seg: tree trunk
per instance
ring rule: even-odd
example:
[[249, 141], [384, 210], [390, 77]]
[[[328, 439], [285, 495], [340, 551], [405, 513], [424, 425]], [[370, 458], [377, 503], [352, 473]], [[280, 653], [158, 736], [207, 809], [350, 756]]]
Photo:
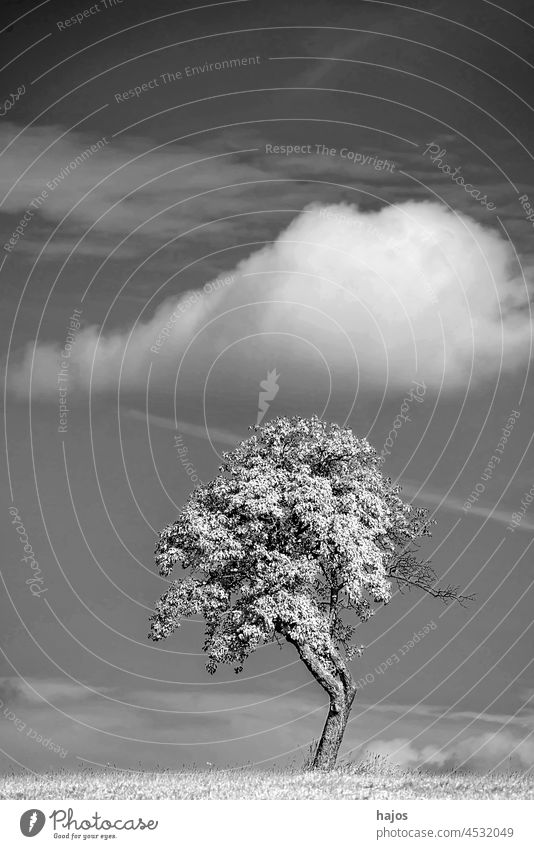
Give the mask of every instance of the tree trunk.
[[301, 659], [316, 680], [328, 694], [330, 701], [328, 716], [312, 764], [312, 769], [330, 769], [334, 767], [356, 692], [356, 685], [349, 669], [337, 650], [330, 648], [325, 655], [318, 654], [307, 644], [293, 638], [282, 624], [277, 624], [277, 629], [296, 649]]
[[330, 705], [327, 717], [319, 743], [316, 750], [312, 764], [313, 769], [322, 769], [327, 770], [332, 769], [335, 765], [355, 695], [355, 690], [344, 694], [343, 698], [330, 698]]

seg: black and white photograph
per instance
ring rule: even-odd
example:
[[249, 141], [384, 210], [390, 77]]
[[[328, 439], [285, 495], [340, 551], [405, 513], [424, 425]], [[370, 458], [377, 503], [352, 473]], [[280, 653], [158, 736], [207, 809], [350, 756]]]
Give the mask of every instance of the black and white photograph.
[[3, 401], [0, 686], [0, 814], [11, 842], [103, 839], [154, 847], [173, 840], [208, 848], [216, 839], [234, 847], [355, 845], [531, 847], [534, 788], [534, 404], [532, 375], [534, 271], [534, 4], [528, 0], [350, 0], [185, 2], [169, 0], [2, 0], [0, 20], [0, 269]]

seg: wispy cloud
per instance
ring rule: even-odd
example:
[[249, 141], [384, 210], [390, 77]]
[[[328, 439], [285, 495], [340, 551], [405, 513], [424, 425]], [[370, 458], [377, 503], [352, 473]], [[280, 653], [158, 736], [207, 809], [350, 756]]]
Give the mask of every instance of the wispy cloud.
[[450, 711], [446, 705], [424, 704], [413, 705], [390, 702], [375, 704], [359, 702], [359, 707], [381, 713], [407, 715], [437, 719], [441, 719], [450, 725], [463, 723], [467, 720], [474, 723], [482, 723], [494, 725], [499, 727], [513, 725], [530, 730], [534, 728], [534, 716], [528, 712], [528, 706], [515, 714], [495, 714], [484, 711], [466, 710], [458, 710]]
[[211, 440], [218, 443], [235, 447], [240, 440], [247, 437], [241, 437], [229, 431], [222, 429], [209, 427], [208, 430], [205, 426], [178, 420], [178, 428], [174, 419], [156, 415], [151, 413], [147, 414], [140, 410], [129, 408], [124, 413], [127, 417], [139, 421], [144, 422], [147, 426], [150, 425], [190, 436], [207, 441]]
[[[487, 520], [506, 526], [510, 524], [514, 507], [508, 512], [500, 508], [478, 505], [472, 505], [468, 511], [463, 510], [464, 501], [459, 498], [418, 486], [412, 482], [406, 483], [402, 481], [403, 494], [413, 496], [426, 505], [433, 504], [442, 509], [455, 513], [460, 513], [464, 516], [477, 515]], [[530, 532], [534, 531], [534, 523], [526, 519], [519, 523], [515, 529], [517, 531]]]
[[[30, 220], [24, 222], [24, 233], [15, 246], [16, 254], [42, 245], [42, 235], [49, 232], [49, 224], [63, 222], [60, 232], [48, 246], [46, 256], [76, 246], [76, 254], [113, 256], [119, 258], [145, 253], [149, 242], [174, 241], [187, 232], [187, 242], [207, 237], [226, 243], [227, 232], [245, 226], [249, 237], [257, 224], [258, 184], [265, 199], [279, 200], [280, 180], [284, 180], [284, 202], [288, 209], [298, 209], [316, 197], [315, 186], [294, 181], [319, 175], [345, 177], [348, 165], [346, 158], [315, 155], [314, 144], [308, 156], [266, 155], [265, 140], [246, 130], [234, 138], [229, 132], [216, 148], [197, 137], [194, 144], [177, 139], [158, 145], [151, 139], [137, 136], [97, 137], [79, 129], [66, 133], [63, 127], [54, 125], [26, 128], [13, 146], [8, 144], [21, 128], [11, 122], [0, 125], [0, 148], [4, 149], [0, 179], [0, 214], [12, 216], [13, 231], [26, 211]], [[362, 188], [382, 183], [387, 175], [372, 168], [359, 169]], [[269, 215], [264, 207], [260, 227], [265, 228], [266, 219], [280, 220], [278, 214]], [[371, 151], [380, 157], [393, 154], [382, 149]], [[10, 224], [5, 224], [5, 232], [10, 234]]]
[[[35, 678], [24, 681], [20, 678], [15, 676], [7, 676], [0, 679], [0, 696], [6, 704], [10, 705], [19, 703], [30, 704], [37, 706], [43, 706], [49, 701], [53, 703], [60, 703], [78, 701], [83, 701], [87, 696], [87, 690], [82, 686], [64, 679], [46, 678]], [[108, 691], [105, 687], [101, 692]]]

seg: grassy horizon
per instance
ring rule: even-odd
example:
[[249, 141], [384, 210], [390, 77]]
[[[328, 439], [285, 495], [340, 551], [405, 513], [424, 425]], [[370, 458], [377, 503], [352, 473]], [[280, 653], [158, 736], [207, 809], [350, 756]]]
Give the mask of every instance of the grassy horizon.
[[506, 773], [482, 774], [465, 772], [431, 773], [416, 769], [406, 769], [390, 765], [385, 758], [375, 757], [359, 763], [341, 765], [330, 772], [313, 771], [302, 767], [261, 771], [248, 767], [233, 769], [184, 769], [175, 772], [168, 770], [144, 773], [117, 769], [92, 769], [48, 771], [38, 775], [14, 774], [0, 777], [0, 798], [37, 800], [126, 799], [296, 799], [534, 799], [534, 778], [512, 772]]

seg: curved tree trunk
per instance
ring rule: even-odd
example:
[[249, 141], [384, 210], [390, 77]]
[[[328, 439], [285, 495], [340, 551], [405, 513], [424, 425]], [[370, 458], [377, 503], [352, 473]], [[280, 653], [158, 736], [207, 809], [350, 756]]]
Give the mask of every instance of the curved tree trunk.
[[312, 767], [316, 769], [332, 769], [335, 765], [355, 695], [355, 692], [344, 694], [342, 703], [336, 699], [331, 699], [328, 713], [321, 737], [313, 758]]
[[330, 769], [334, 767], [356, 692], [356, 685], [349, 669], [338, 652], [329, 652], [328, 657], [322, 657], [314, 652], [309, 646], [291, 638], [285, 629], [279, 629], [290, 643], [295, 646], [300, 657], [315, 679], [329, 695], [330, 703], [329, 710], [320, 741], [316, 750], [312, 764], [313, 769]]

